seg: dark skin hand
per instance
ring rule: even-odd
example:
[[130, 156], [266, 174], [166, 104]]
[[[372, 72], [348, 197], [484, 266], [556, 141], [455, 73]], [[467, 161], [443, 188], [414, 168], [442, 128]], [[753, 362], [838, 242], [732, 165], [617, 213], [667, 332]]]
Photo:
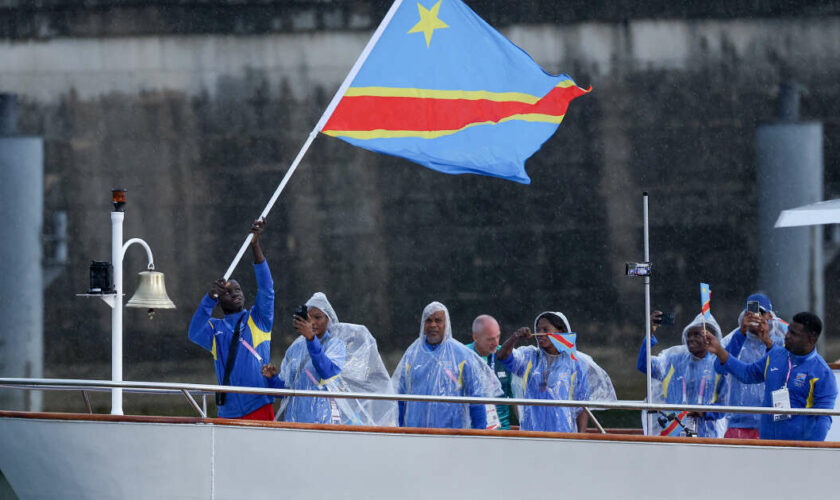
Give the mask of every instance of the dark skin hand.
[[[520, 340], [533, 338], [534, 336], [529, 327], [519, 327], [510, 338], [506, 340], [497, 353], [497, 359], [504, 360], [510, 356], [515, 346]], [[576, 418], [578, 432], [585, 433], [589, 422], [589, 416], [586, 411], [582, 411]], [[545, 350], [551, 354], [559, 354], [554, 346], [550, 344]]]
[[768, 349], [772, 347], [773, 343], [770, 337], [770, 326], [769, 322], [771, 317], [769, 313], [759, 314], [751, 312], [744, 313], [739, 330], [739, 334], [746, 335], [748, 330], [758, 336]]
[[252, 225], [250, 231], [253, 235], [251, 246], [255, 264], [260, 264], [266, 260], [261, 249], [259, 242], [260, 237], [264, 231], [266, 222], [265, 218], [255, 220]]
[[505, 341], [501, 348], [497, 353], [496, 357], [500, 360], [505, 360], [510, 356], [517, 342], [522, 339], [529, 339], [533, 337], [530, 328], [526, 327], [521, 327], [515, 331], [513, 335]]
[[706, 338], [707, 346], [707, 351], [712, 353], [716, 355], [723, 365], [727, 362], [729, 358], [729, 354], [723, 347], [720, 342], [715, 335], [707, 331], [705, 334]]
[[314, 331], [310, 322], [297, 315], [293, 316], [294, 327], [298, 333], [302, 335], [307, 341], [312, 341], [315, 335]]
[[653, 335], [655, 331], [659, 328], [662, 318], [664, 312], [656, 310], [651, 313], [650, 319], [651, 329], [651, 335]]
[[262, 375], [267, 378], [272, 378], [278, 374], [278, 368], [273, 364], [266, 364], [261, 366], [261, 371]]

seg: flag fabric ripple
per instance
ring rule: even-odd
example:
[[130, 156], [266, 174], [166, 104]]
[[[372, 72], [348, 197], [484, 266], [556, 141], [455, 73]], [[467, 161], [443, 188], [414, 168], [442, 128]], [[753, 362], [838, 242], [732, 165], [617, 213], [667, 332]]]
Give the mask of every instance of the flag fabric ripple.
[[432, 169], [449, 174], [471, 173], [499, 177], [527, 184], [531, 182], [523, 165], [556, 130], [564, 117], [570, 101], [590, 90], [579, 88], [568, 75], [550, 75], [537, 65], [530, 56], [499, 33], [459, 0], [417, 0], [401, 3], [321, 132], [369, 150], [403, 157]]
[[704, 317], [704, 320], [707, 321], [711, 320], [710, 304], [711, 294], [711, 290], [709, 285], [705, 283], [700, 283], [701, 305], [701, 311]]

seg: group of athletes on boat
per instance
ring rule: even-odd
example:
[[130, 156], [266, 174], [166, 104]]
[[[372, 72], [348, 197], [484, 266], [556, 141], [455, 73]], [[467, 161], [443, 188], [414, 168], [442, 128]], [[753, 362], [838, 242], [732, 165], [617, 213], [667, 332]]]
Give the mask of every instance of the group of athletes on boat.
[[[266, 223], [259, 219], [251, 227], [257, 292], [254, 306], [245, 309], [245, 297], [237, 281], [216, 280], [202, 300], [189, 326], [189, 339], [212, 353], [219, 385], [324, 391], [324, 397], [282, 396], [276, 413], [272, 396], [230, 392], [217, 395], [218, 417], [313, 423], [444, 428], [507, 429], [518, 412], [520, 430], [567, 432], [585, 432], [589, 413], [580, 407], [522, 405], [515, 413], [509, 405], [462, 404], [431, 401], [399, 401], [348, 399], [328, 396], [337, 392], [482, 397], [517, 397], [530, 399], [611, 401], [617, 399], [610, 377], [591, 357], [576, 349], [570, 322], [562, 312], [538, 313], [532, 328], [521, 327], [501, 345], [498, 321], [484, 314], [473, 321], [473, 343], [466, 346], [453, 338], [448, 308], [436, 301], [423, 308], [418, 338], [408, 347], [392, 375], [388, 373], [377, 349], [376, 341], [365, 326], [341, 322], [324, 293], [317, 292], [293, 316], [294, 327], [300, 335], [287, 349], [279, 368], [270, 362], [270, 345], [274, 314], [274, 284], [259, 242]], [[838, 391], [833, 373], [814, 347], [823, 327], [818, 316], [807, 312], [796, 314], [789, 325], [776, 316], [767, 295], [750, 295], [737, 327], [725, 337], [711, 313], [700, 314], [682, 331], [682, 344], [664, 350], [651, 358], [651, 373], [658, 402], [677, 404], [786, 407], [793, 408], [833, 408]], [[663, 412], [646, 419], [649, 434], [772, 439], [824, 440], [832, 421], [830, 416]], [[647, 370], [647, 349], [643, 342], [636, 366], [645, 374]], [[652, 331], [661, 322], [662, 312], [652, 313]], [[536, 337], [536, 345], [516, 346], [519, 342]], [[211, 317], [218, 305], [225, 317]], [[651, 346], [657, 342], [652, 332]]]

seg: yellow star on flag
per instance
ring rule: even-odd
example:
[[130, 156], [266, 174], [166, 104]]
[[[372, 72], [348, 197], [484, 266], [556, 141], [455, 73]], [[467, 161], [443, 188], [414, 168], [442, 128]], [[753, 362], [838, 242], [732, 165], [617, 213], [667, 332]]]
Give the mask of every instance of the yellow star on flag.
[[439, 0], [429, 11], [419, 3], [417, 4], [420, 17], [420, 21], [415, 25], [411, 29], [408, 33], [414, 33], [423, 32], [425, 36], [425, 40], [428, 48], [430, 46], [430, 42], [434, 30], [446, 28], [450, 27], [437, 17], [439, 12], [440, 6], [442, 0]]

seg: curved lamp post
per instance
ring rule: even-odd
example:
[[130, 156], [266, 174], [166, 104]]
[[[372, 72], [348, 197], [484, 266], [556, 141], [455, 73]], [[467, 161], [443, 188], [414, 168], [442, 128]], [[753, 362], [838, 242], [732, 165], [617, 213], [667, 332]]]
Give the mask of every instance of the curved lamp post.
[[[140, 238], [133, 238], [123, 243], [123, 228], [125, 199], [125, 189], [114, 189], [111, 194], [114, 209], [111, 213], [113, 277], [113, 292], [92, 288], [90, 294], [80, 294], [87, 296], [98, 296], [112, 308], [112, 382], [122, 382], [123, 284], [123, 259], [128, 248], [136, 243], [144, 247], [148, 258], [148, 270], [140, 273], [138, 279], [139, 283], [136, 295], [124, 306], [129, 307], [147, 308], [151, 320], [155, 309], [174, 309], [175, 305], [166, 294], [162, 273], [154, 271], [154, 262], [152, 252], [148, 244]], [[114, 388], [111, 394], [111, 414], [123, 415], [122, 398], [122, 388]], [[92, 283], [93, 287], [93, 263], [92, 265]]]

